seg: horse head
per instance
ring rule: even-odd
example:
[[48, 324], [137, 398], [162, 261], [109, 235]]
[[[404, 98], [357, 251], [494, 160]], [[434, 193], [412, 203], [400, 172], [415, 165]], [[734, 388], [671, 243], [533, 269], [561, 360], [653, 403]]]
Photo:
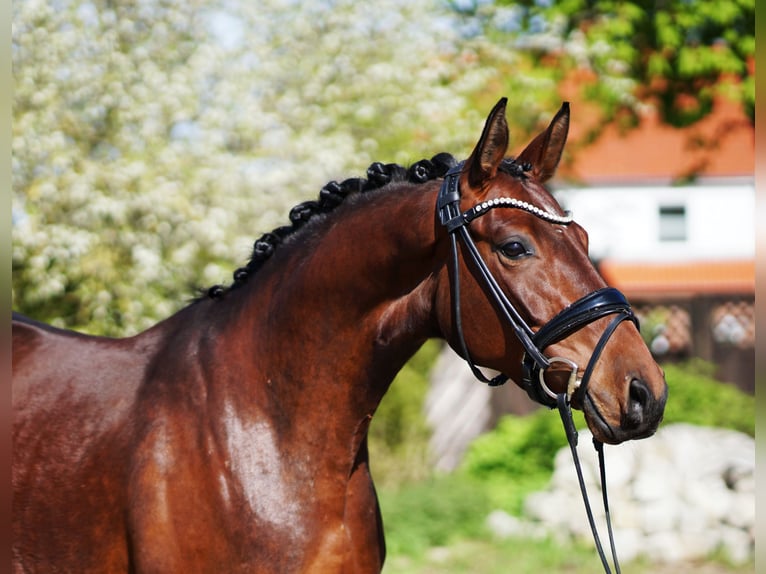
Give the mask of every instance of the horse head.
[[573, 406], [582, 410], [595, 439], [611, 444], [652, 435], [662, 418], [667, 392], [663, 373], [639, 334], [638, 323], [622, 293], [607, 286], [588, 256], [588, 234], [563, 210], [544, 185], [555, 173], [566, 142], [569, 124], [569, 107], [565, 103], [548, 126], [515, 159], [506, 158], [509, 141], [504, 98], [492, 109], [478, 143], [469, 158], [447, 174], [438, 199], [438, 217], [452, 243], [452, 260], [440, 277], [436, 308], [441, 332], [454, 349], [468, 360], [478, 377], [484, 377], [474, 364], [498, 370], [503, 375], [490, 382], [494, 384], [510, 377], [539, 402], [554, 407], [558, 395], [564, 393]]

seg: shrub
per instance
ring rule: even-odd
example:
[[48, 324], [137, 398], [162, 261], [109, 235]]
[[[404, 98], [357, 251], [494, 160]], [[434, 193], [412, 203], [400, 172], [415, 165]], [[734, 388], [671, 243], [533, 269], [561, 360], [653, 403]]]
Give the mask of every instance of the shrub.
[[754, 398], [729, 384], [719, 382], [713, 378], [714, 366], [702, 360], [697, 359], [681, 364], [669, 364], [664, 366], [669, 389], [669, 394], [663, 424], [683, 422], [705, 426], [734, 429], [754, 437], [755, 427], [755, 405]]
[[[552, 475], [555, 452], [568, 445], [558, 412], [541, 409], [531, 414], [523, 416], [509, 415], [502, 418], [494, 430], [476, 439], [467, 452], [460, 470], [470, 477], [483, 482], [495, 507], [514, 513], [518, 513], [527, 494], [543, 487]], [[583, 428], [585, 423], [580, 412], [574, 412], [577, 428]]]
[[457, 475], [443, 475], [393, 490], [382, 490], [380, 497], [386, 535], [387, 550], [391, 555], [403, 554], [415, 556], [434, 546], [444, 546], [459, 539], [480, 537], [484, 532], [484, 519], [492, 507], [483, 485], [465, 476]]
[[369, 434], [370, 463], [376, 482], [382, 486], [395, 486], [407, 481], [422, 479], [431, 473], [428, 456], [428, 444], [430, 433], [422, 409], [428, 389], [428, 374], [441, 348], [441, 342], [434, 340], [429, 340], [421, 348], [399, 372], [379, 406], [371, 424]]

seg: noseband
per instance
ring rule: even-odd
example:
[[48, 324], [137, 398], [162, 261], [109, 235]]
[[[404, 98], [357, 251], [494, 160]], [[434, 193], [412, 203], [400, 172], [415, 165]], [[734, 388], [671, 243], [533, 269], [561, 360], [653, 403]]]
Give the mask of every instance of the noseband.
[[[598, 552], [606, 573], [611, 572], [600, 542], [587, 495], [577, 452], [577, 433], [572, 418], [570, 405], [573, 394], [577, 391], [584, 397], [592, 373], [604, 347], [620, 323], [630, 319], [638, 328], [638, 321], [623, 293], [609, 286], [588, 294], [566, 307], [535, 332], [531, 328], [502, 290], [481, 256], [469, 232], [468, 225], [474, 220], [495, 208], [511, 208], [523, 210], [551, 224], [568, 225], [574, 221], [569, 213], [563, 216], [513, 198], [497, 198], [483, 202], [463, 212], [460, 211], [460, 188], [459, 181], [464, 163], [458, 163], [446, 173], [437, 200], [437, 210], [441, 224], [448, 230], [451, 244], [450, 275], [454, 321], [459, 344], [464, 358], [477, 378], [491, 386], [499, 386], [509, 379], [502, 373], [489, 380], [471, 359], [463, 333], [460, 303], [460, 285], [457, 240], [461, 240], [466, 252], [496, 307], [511, 327], [525, 351], [522, 360], [522, 386], [534, 401], [559, 410], [573, 457], [584, 502]], [[595, 347], [581, 379], [578, 379], [579, 366], [573, 360], [563, 357], [548, 357], [543, 353], [547, 347], [566, 338], [591, 323], [607, 315], [614, 315]], [[566, 392], [555, 394], [545, 382], [544, 374], [551, 366], [564, 364], [571, 370]], [[598, 453], [601, 472], [602, 491], [613, 558], [617, 574], [620, 570], [616, 555], [607, 498], [602, 444], [594, 438], [594, 444]], [[532, 167], [511, 162], [508, 166], [520, 177]]]

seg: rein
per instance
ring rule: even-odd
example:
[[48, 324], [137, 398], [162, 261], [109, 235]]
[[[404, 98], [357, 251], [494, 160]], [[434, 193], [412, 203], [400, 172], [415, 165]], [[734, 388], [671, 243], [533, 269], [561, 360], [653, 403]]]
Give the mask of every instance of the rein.
[[[559, 215], [514, 198], [499, 198], [480, 203], [464, 212], [460, 212], [460, 188], [459, 181], [463, 166], [462, 162], [450, 169], [445, 175], [437, 200], [437, 210], [441, 224], [447, 229], [450, 237], [451, 256], [449, 262], [454, 321], [460, 350], [476, 378], [492, 387], [504, 384], [509, 378], [502, 373], [489, 380], [472, 361], [463, 333], [460, 300], [460, 286], [457, 244], [460, 240], [497, 308], [510, 326], [524, 349], [522, 385], [532, 399], [550, 408], [558, 408], [573, 458], [583, 499], [596, 546], [606, 573], [612, 574], [602, 547], [591, 509], [576, 448], [578, 437], [572, 417], [571, 400], [574, 393], [578, 392], [585, 396], [590, 377], [600, 356], [610, 337], [622, 321], [629, 320], [638, 326], [638, 321], [624, 295], [616, 289], [608, 287], [590, 293], [566, 307], [537, 331], [533, 331], [502, 290], [481, 256], [468, 230], [469, 223], [494, 208], [509, 208], [520, 209], [552, 224], [567, 225], [573, 221], [571, 214]], [[593, 351], [582, 378], [578, 379], [578, 365], [566, 357], [548, 357], [543, 353], [547, 347], [567, 337], [587, 325], [607, 315], [615, 315], [604, 331]], [[607, 497], [603, 444], [594, 438], [594, 443], [599, 459], [601, 486], [612, 555], [616, 573], [620, 573], [616, 553]], [[544, 378], [545, 371], [555, 364], [565, 364], [571, 371], [566, 391], [557, 395], [547, 385]], [[531, 165], [512, 165], [520, 173], [530, 170]]]

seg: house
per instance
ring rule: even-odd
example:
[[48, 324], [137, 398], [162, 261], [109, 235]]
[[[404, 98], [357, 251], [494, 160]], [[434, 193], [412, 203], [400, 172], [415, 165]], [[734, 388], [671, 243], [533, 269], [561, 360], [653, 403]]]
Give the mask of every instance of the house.
[[697, 356], [717, 363], [719, 377], [752, 392], [754, 383], [755, 192], [754, 181], [754, 128], [734, 103], [720, 99], [710, 117], [687, 129], [677, 129], [662, 125], [651, 110], [646, 112], [638, 129], [622, 134], [611, 125], [598, 141], [583, 150], [561, 170], [555, 193], [564, 207], [589, 231], [590, 253], [607, 282], [624, 291], [644, 320], [643, 332], [659, 360]]

